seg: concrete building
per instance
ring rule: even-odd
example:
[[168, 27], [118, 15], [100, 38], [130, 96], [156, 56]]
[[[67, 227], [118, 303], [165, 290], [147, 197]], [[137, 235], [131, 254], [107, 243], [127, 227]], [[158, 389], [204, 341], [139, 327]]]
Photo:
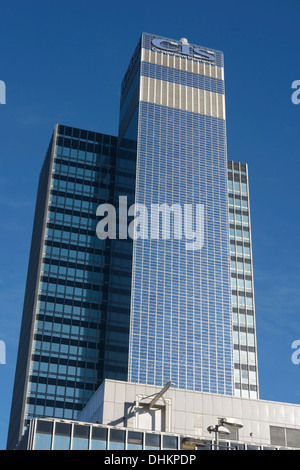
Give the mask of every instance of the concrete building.
[[[162, 395], [160, 387], [112, 380], [105, 380], [79, 416], [77, 421], [72, 421], [53, 419], [34, 419], [19, 445], [19, 449], [48, 449], [151, 450], [182, 450], [186, 448], [186, 443], [192, 443], [199, 450], [247, 450], [296, 449], [300, 448], [300, 405], [296, 405], [246, 398], [168, 388]], [[222, 424], [219, 431], [226, 429], [227, 434], [220, 432], [216, 435], [215, 430], [208, 430]]]

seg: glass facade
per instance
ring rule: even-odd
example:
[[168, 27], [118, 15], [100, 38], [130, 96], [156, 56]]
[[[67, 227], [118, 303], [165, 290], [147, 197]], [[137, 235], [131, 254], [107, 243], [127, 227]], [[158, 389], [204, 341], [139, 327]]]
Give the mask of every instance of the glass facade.
[[[182, 443], [186, 436], [158, 432], [136, 431], [124, 428], [116, 428], [108, 426], [93, 424], [68, 422], [64, 421], [35, 419], [31, 421], [29, 428], [18, 445], [17, 450], [122, 450], [126, 451], [135, 450], [145, 450], [150, 451], [167, 450], [171, 451], [180, 450], [184, 450]], [[286, 442], [275, 442], [272, 446], [262, 445], [245, 444], [232, 440], [220, 440], [218, 447], [214, 441], [215, 440], [201, 439], [203, 446], [198, 446], [196, 450], [244, 450], [274, 450], [281, 449], [286, 446]], [[299, 439], [287, 443], [292, 447], [299, 447]]]
[[52, 138], [41, 170], [38, 187], [32, 236], [27, 277], [21, 326], [14, 385], [7, 443], [8, 449], [12, 449], [16, 444], [22, 435], [24, 423], [24, 416], [25, 398], [27, 387], [27, 377], [28, 359], [30, 352], [32, 337], [32, 330], [34, 322], [34, 313], [36, 298], [36, 286], [39, 280], [40, 258], [40, 253], [43, 241], [45, 207], [47, 203], [49, 174], [51, 162], [51, 157], [54, 143]]
[[[83, 130], [57, 125], [49, 149], [41, 175], [37, 203], [20, 341], [8, 441], [8, 447], [11, 449], [32, 417], [51, 416], [61, 418], [75, 418], [105, 378], [127, 379], [130, 281], [127, 271], [131, 258], [130, 252], [125, 253], [112, 246], [112, 240], [99, 240], [96, 236], [96, 209], [100, 203], [114, 203], [116, 181], [122, 190], [127, 191], [125, 177], [121, 170], [126, 165], [130, 168], [135, 160], [135, 150], [123, 143], [122, 155], [118, 163], [118, 179], [116, 174], [117, 138]], [[78, 437], [78, 445], [84, 445], [82, 438]]]
[[58, 126], [51, 170], [49, 197], [37, 302], [27, 395], [26, 418], [37, 416], [50, 416], [74, 418], [91, 396], [103, 378], [105, 363], [109, 266], [110, 244], [99, 240], [95, 237], [96, 217], [96, 209], [99, 203], [112, 200], [115, 180], [116, 139], [60, 126]]
[[[159, 230], [156, 239], [141, 236], [134, 241], [133, 252], [130, 345], [128, 380], [134, 382], [163, 385], [170, 380], [179, 388], [233, 395], [232, 325], [228, 212], [226, 137], [225, 119], [217, 105], [224, 101], [224, 89], [221, 53], [215, 51], [216, 63], [207, 65], [201, 61], [173, 56], [164, 52], [152, 52], [153, 36], [143, 34], [140, 46], [135, 53], [123, 84], [124, 93], [120, 127], [125, 133], [136, 124], [137, 146], [137, 159], [135, 204], [144, 205], [149, 211], [152, 204], [184, 207], [188, 205], [196, 209], [197, 205], [204, 207], [204, 243], [201, 249], [187, 249], [185, 238], [164, 240], [160, 219], [156, 220]], [[137, 108], [139, 121], [134, 121]], [[139, 82], [139, 93], [135, 91]]]

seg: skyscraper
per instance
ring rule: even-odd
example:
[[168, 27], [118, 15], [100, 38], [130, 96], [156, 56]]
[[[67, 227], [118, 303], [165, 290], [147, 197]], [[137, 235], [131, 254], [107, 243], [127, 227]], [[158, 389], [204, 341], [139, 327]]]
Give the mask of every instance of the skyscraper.
[[[8, 440], [9, 449], [17, 442], [30, 418], [40, 416], [75, 418], [105, 377], [162, 386], [170, 379], [178, 388], [231, 395], [257, 396], [257, 375], [251, 243], [246, 165], [227, 161], [223, 57], [221, 52], [189, 44], [185, 38], [177, 41], [143, 33], [122, 82], [118, 138], [59, 125], [55, 129], [40, 177], [25, 297]], [[122, 221], [117, 222], [116, 237], [100, 239], [96, 235], [98, 205], [107, 203], [116, 208], [116, 215], [121, 216], [120, 196], [126, 196], [128, 205], [135, 204], [134, 216], [143, 212], [144, 230], [134, 232], [135, 237], [120, 236]]]
[[178, 204], [183, 208], [186, 204], [204, 206], [204, 243], [202, 249], [188, 250], [184, 240], [140, 239], [134, 242], [133, 251], [131, 321], [128, 380], [161, 385], [171, 379], [179, 388], [233, 394], [232, 324], [230, 286], [230, 267], [227, 182], [227, 165], [223, 57], [222, 53], [187, 44], [187, 40], [175, 41], [143, 34], [124, 79], [122, 89], [120, 121], [120, 135], [137, 140], [137, 160], [135, 201], [148, 207], [153, 203], [169, 205]]
[[[8, 445], [12, 449], [30, 418], [44, 415], [71, 418], [76, 416], [105, 377], [125, 379], [127, 374], [128, 328], [122, 326], [124, 316], [128, 325], [129, 312], [124, 303], [124, 286], [120, 284], [118, 293], [119, 303], [115, 305], [113, 279], [109, 286], [109, 277], [116, 275], [114, 267], [116, 260], [122, 262], [125, 270], [130, 260], [130, 254], [111, 256], [110, 240], [100, 241], [96, 236], [96, 208], [100, 202], [114, 202], [115, 166], [118, 138], [63, 126], [56, 126], [40, 176], [26, 288], [9, 428]], [[130, 160], [130, 146], [125, 156]], [[126, 293], [128, 299], [131, 291], [129, 286]], [[110, 299], [110, 308], [108, 312], [108, 299]], [[114, 321], [114, 316], [118, 316], [118, 322]]]

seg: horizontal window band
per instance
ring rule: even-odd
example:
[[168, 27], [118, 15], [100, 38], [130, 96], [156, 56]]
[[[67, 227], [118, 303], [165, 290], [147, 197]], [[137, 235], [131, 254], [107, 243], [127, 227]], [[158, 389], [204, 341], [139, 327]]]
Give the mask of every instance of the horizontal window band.
[[62, 386], [84, 390], [91, 390], [91, 391], [95, 390], [95, 385], [91, 383], [85, 382], [80, 382], [79, 380], [73, 381], [66, 378], [65, 380], [57, 378], [45, 377], [32, 374], [32, 375], [29, 376], [29, 383], [34, 383], [47, 384], [56, 386]]
[[96, 142], [93, 144], [82, 140], [76, 139], [71, 139], [67, 137], [58, 136], [56, 141], [56, 145], [67, 148], [71, 148], [77, 150], [85, 151], [103, 156], [116, 157], [117, 153], [117, 144], [113, 145], [107, 145], [103, 144], [103, 145]]
[[[39, 301], [48, 302], [55, 304], [72, 306], [82, 308], [86, 308], [95, 310], [99, 310], [99, 303], [95, 303], [84, 301], [79, 301], [63, 298], [56, 297], [48, 295], [49, 296], [43, 295], [39, 295], [38, 298]], [[114, 312], [114, 313], [118, 313], [126, 315], [129, 315], [130, 311], [130, 309], [125, 307], [120, 307], [113, 305], [110, 310]], [[102, 305], [108, 304], [107, 303], [108, 299], [104, 299], [102, 303]]]
[[[44, 333], [42, 334], [38, 333], [34, 335], [34, 339], [37, 341], [52, 343], [57, 344], [61, 344], [79, 347], [83, 347], [87, 348], [101, 351], [104, 350], [103, 343], [102, 345], [101, 340], [97, 339], [97, 342], [78, 340], [67, 338], [56, 336], [51, 336]], [[72, 324], [75, 324], [73, 319]], [[78, 321], [78, 324], [82, 323]], [[103, 322], [103, 323], [105, 327], [105, 323]]]
[[87, 141], [87, 140], [106, 145], [110, 145], [112, 144], [117, 145], [118, 139], [116, 136], [106, 135], [108, 134], [99, 133], [92, 131], [85, 130], [68, 126], [62, 125], [58, 125], [58, 135], [70, 137], [73, 137], [73, 139], [79, 139], [83, 141]]
[[233, 331], [237, 331], [253, 334], [255, 333], [255, 329], [250, 327], [247, 328], [247, 327], [233, 325]]
[[224, 94], [224, 81], [220, 79], [199, 74], [166, 66], [152, 63], [148, 62], [142, 62], [141, 75], [150, 78], [161, 80], [192, 87], [201, 89], [221, 94]]
[[234, 344], [234, 350], [241, 351], [247, 352], [245, 351], [252, 352], [256, 352], [256, 350], [254, 346], [247, 346], [238, 344]]
[[[36, 318], [41, 321], [45, 321], [51, 323], [66, 325], [75, 326], [85, 328], [88, 330], [91, 330], [108, 331], [119, 333], [129, 333], [129, 327], [127, 326], [115, 325], [111, 325], [107, 318], [101, 322], [93, 323], [82, 320], [78, 320], [62, 317], [46, 315], [39, 313]], [[98, 348], [97, 347], [95, 342], [90, 342], [92, 349]], [[87, 348], [89, 343], [85, 343], [85, 345]], [[49, 339], [52, 337], [48, 336], [46, 337]], [[52, 341], [55, 342], [59, 340]]]
[[53, 364], [69, 366], [81, 368], [95, 369], [98, 370], [100, 365], [94, 362], [90, 362], [68, 359], [52, 357], [41, 355], [34, 354], [31, 356], [31, 360], [35, 362], [42, 363]]
[[236, 240], [235, 239], [231, 239], [230, 242], [231, 245], [242, 246], [249, 248], [251, 247], [249, 246], [251, 246], [249, 242]]
[[73, 402], [63, 401], [59, 401], [58, 399], [52, 400], [31, 397], [27, 399], [27, 404], [31, 405], [42, 406], [52, 407], [65, 409], [69, 409], [81, 411], [84, 405], [84, 403], [80, 404], [77, 404]]
[[251, 385], [245, 384], [235, 383], [235, 387], [236, 389], [249, 390], [250, 388], [250, 391], [257, 391], [258, 389], [256, 385], [253, 385], [249, 384]]
[[234, 368], [240, 370], [248, 370], [254, 372], [256, 372], [257, 368], [256, 366], [252, 365], [245, 364], [239, 363], [234, 363]]

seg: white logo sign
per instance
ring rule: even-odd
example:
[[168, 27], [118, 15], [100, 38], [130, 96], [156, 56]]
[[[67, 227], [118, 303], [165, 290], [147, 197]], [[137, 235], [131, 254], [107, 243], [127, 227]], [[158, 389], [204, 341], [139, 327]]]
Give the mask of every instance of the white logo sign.
[[153, 46], [161, 50], [174, 53], [178, 53], [184, 56], [188, 56], [210, 62], [215, 62], [215, 56], [214, 52], [205, 50], [198, 47], [191, 46], [184, 37], [180, 42], [175, 42], [170, 40], [164, 39], [153, 39], [152, 42]]

